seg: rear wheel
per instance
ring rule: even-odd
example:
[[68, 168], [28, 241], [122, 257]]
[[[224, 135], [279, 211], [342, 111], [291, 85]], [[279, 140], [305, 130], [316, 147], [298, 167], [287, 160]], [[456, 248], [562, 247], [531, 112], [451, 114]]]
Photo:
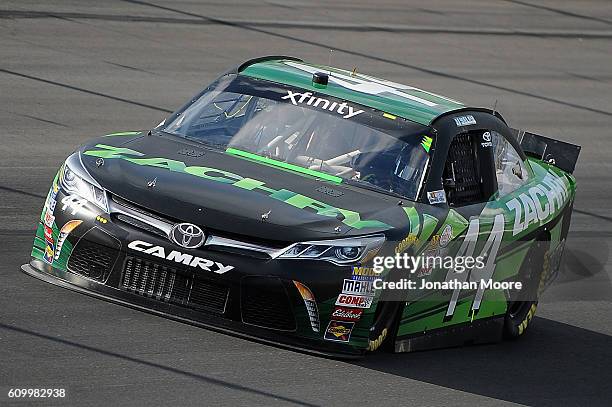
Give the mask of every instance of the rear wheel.
[[549, 266], [548, 257], [548, 253], [549, 241], [543, 236], [538, 239], [528, 253], [527, 257], [520, 270], [518, 278], [523, 284], [524, 290], [515, 294], [508, 301], [508, 309], [505, 316], [504, 331], [504, 335], [508, 338], [516, 338], [523, 335], [535, 314], [538, 304], [537, 300], [547, 275]]

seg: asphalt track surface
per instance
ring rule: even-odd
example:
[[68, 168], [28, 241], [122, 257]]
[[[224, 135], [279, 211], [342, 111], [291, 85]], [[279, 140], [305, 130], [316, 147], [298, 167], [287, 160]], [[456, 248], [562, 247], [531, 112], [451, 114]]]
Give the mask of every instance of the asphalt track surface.
[[[536, 406], [610, 405], [612, 398], [612, 264], [609, 241], [612, 236], [612, 2], [507, 1], [481, 2], [466, 0], [403, 3], [397, 0], [316, 2], [306, 1], [225, 2], [167, 1], [1, 1], [0, 8], [0, 307], [0, 405], [296, 405], [499, 405], [512, 403]], [[473, 105], [497, 108], [513, 126], [579, 144], [583, 147], [576, 173], [579, 189], [561, 277], [545, 295], [529, 333], [519, 341], [399, 355], [375, 354], [356, 362], [344, 362], [306, 355], [204, 330], [84, 296], [28, 277], [19, 270], [28, 260], [36, 222], [52, 177], [64, 158], [84, 139], [116, 131], [151, 128], [229, 66], [262, 54], [287, 54], [357, 70], [441, 93]], [[68, 399], [55, 401], [8, 400], [8, 388], [66, 388]]]

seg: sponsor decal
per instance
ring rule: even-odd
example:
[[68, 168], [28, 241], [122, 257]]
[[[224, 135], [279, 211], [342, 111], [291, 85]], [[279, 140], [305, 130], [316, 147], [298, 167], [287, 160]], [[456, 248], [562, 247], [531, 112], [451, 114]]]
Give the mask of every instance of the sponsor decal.
[[350, 322], [342, 321], [331, 320], [328, 325], [323, 339], [327, 340], [341, 342], [349, 342], [352, 331], [354, 326], [354, 322]]
[[362, 317], [363, 310], [358, 308], [352, 308], [336, 307], [331, 315], [332, 319], [338, 320], [349, 321], [357, 321]]
[[48, 208], [52, 213], [55, 209], [56, 203], [57, 203], [56, 199], [57, 195], [57, 191], [55, 189], [53, 185], [50, 189], [49, 193], [45, 202], [45, 206], [47, 210]]
[[483, 133], [482, 138], [483, 142], [481, 142], [481, 147], [492, 147], [491, 134], [489, 131]]
[[514, 218], [513, 237], [527, 229], [532, 224], [540, 225], [546, 222], [555, 212], [563, 207], [569, 195], [568, 189], [564, 179], [555, 176], [550, 172], [543, 180], [541, 184], [529, 188], [528, 192], [519, 194], [518, 198], [514, 198], [506, 203], [507, 208], [514, 212]]
[[352, 228], [361, 229], [373, 227], [380, 228], [387, 228], [391, 226], [377, 220], [362, 220], [359, 213], [351, 210], [335, 207], [307, 196], [284, 189], [276, 190], [267, 186], [264, 182], [219, 169], [199, 166], [188, 166], [183, 162], [165, 158], [153, 157], [145, 158], [143, 153], [123, 147], [118, 147], [102, 144], [96, 144], [97, 150], [87, 150], [83, 154], [88, 156], [99, 157], [106, 159], [122, 159], [137, 165], [165, 168], [169, 171], [187, 174], [211, 181], [228, 184], [240, 189], [257, 192], [297, 208], [311, 211], [321, 216], [337, 218], [341, 215], [343, 223]]
[[44, 225], [44, 232], [45, 240], [49, 242], [54, 242], [52, 228], [46, 225]]
[[445, 248], [452, 239], [452, 229], [451, 225], [446, 225], [443, 231], [440, 236], [439, 241], [439, 246], [443, 248]]
[[455, 117], [454, 119], [456, 123], [457, 126], [462, 126], [473, 125], [477, 124], [475, 118], [471, 115], [464, 115], [466, 116]]
[[368, 281], [348, 279], [344, 279], [342, 293], [347, 294], [368, 295], [373, 296], [375, 292], [372, 281]]
[[59, 259], [62, 247], [68, 236], [75, 228], [79, 226], [83, 222], [80, 220], [71, 220], [66, 222], [60, 230], [55, 251], [54, 258], [55, 260]]
[[337, 299], [335, 305], [348, 307], [355, 308], [360, 308], [367, 309], [371, 307], [373, 300], [372, 296], [353, 295], [345, 294], [340, 294]]
[[[434, 266], [431, 264], [425, 263], [421, 268], [416, 271], [415, 276], [418, 278], [424, 277], [430, 275], [433, 271]], [[429, 251], [422, 254], [426, 257], [433, 257], [437, 255], [437, 250], [433, 251]]]
[[356, 280], [372, 281], [380, 276], [375, 272], [373, 268], [369, 267], [358, 266], [354, 266], [352, 272], [351, 279]]
[[314, 107], [333, 112], [338, 114], [342, 117], [346, 119], [356, 116], [364, 112], [363, 110], [358, 110], [352, 106], [345, 102], [339, 103], [335, 102], [331, 102], [327, 99], [314, 96], [311, 92], [297, 93], [290, 90], [287, 90], [288, 95], [281, 97], [281, 99], [290, 100], [293, 105], [305, 104]]
[[434, 191], [428, 191], [427, 194], [428, 200], [430, 204], [434, 204], [445, 203], [447, 202], [445, 192], [444, 190], [438, 190]]
[[49, 192], [45, 201], [45, 209], [46, 209], [50, 210], [52, 214], [53, 213], [57, 202], [56, 199], [59, 189], [59, 185], [57, 181], [57, 175], [50, 188]]
[[413, 234], [409, 234], [409, 235], [405, 237], [402, 241], [399, 242], [395, 249], [395, 253], [398, 254], [402, 253], [417, 241], [417, 237]]
[[195, 268], [199, 268], [206, 271], [213, 272], [217, 274], [223, 274], [235, 268], [230, 266], [204, 258], [173, 250], [166, 254], [167, 250], [163, 247], [154, 245], [150, 243], [139, 240], [129, 242], [128, 247], [133, 250], [157, 257], [183, 264]]
[[45, 213], [44, 220], [44, 225], [48, 227], [52, 227], [55, 221], [55, 217], [49, 209], [47, 209]]
[[47, 241], [46, 244], [45, 252], [44, 253], [43, 260], [49, 264], [52, 264], [54, 259], [54, 244], [51, 242]]
[[431, 137], [427, 136], [423, 136], [423, 138], [421, 142], [421, 145], [427, 153], [429, 153], [433, 139]]

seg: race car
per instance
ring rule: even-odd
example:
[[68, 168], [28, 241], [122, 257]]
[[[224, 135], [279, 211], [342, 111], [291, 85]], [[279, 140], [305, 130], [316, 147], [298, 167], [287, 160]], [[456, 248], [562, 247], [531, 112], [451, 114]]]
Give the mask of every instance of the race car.
[[[29, 263], [21, 267], [27, 274], [59, 286], [191, 324], [260, 341], [336, 357], [356, 357], [380, 349], [401, 352], [494, 341], [521, 336], [534, 316], [540, 294], [557, 273], [569, 228], [576, 187], [573, 172], [581, 147], [523, 131], [511, 129], [496, 110], [468, 107], [458, 101], [426, 91], [352, 71], [307, 63], [295, 57], [271, 56], [250, 60], [225, 73], [152, 130], [117, 132], [86, 142], [65, 160], [53, 180], [40, 217]], [[393, 260], [442, 256], [454, 260], [472, 255], [480, 264], [432, 264], [421, 262], [410, 270], [399, 268]]]

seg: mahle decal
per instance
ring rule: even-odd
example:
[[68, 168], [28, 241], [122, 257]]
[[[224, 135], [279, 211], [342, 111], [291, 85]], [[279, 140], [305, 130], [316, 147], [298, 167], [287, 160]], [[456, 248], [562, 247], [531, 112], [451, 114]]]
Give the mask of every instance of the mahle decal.
[[301, 194], [296, 193], [286, 189], [275, 190], [267, 186], [264, 182], [219, 169], [200, 166], [188, 166], [183, 162], [165, 158], [142, 158], [144, 154], [134, 150], [102, 144], [97, 144], [98, 150], [88, 150], [83, 154], [106, 159], [122, 159], [138, 165], [157, 167], [166, 169], [170, 171], [188, 174], [213, 181], [232, 185], [243, 190], [255, 191], [300, 209], [311, 209], [318, 215], [337, 218], [343, 218], [341, 222], [355, 229], [372, 228], [388, 228], [392, 226], [377, 220], [362, 220], [358, 212], [332, 206]]

